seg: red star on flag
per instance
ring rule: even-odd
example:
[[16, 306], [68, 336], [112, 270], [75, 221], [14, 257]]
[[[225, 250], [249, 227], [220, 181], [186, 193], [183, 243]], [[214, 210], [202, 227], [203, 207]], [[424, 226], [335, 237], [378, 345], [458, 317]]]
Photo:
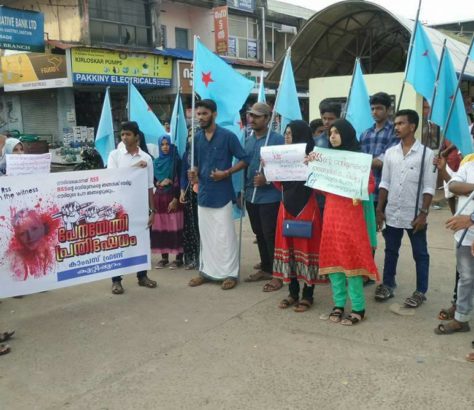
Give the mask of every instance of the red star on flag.
[[204, 86], [208, 87], [209, 83], [214, 81], [211, 77], [211, 72], [206, 73], [202, 72], [202, 82], [206, 85]]

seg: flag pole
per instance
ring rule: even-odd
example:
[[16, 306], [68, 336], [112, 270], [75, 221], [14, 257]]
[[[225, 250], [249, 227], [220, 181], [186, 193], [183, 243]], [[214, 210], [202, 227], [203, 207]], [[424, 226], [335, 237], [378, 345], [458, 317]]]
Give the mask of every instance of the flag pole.
[[[275, 108], [278, 104], [277, 103], [279, 100], [280, 94], [281, 93], [277, 92], [273, 111], [272, 109], [272, 113], [270, 121], [268, 124], [268, 128], [264, 146], [267, 146], [268, 144], [269, 137], [272, 129], [272, 125], [275, 118], [276, 113]], [[280, 80], [280, 84], [281, 84], [287, 65], [288, 58], [291, 58], [291, 47], [289, 47], [285, 56], [283, 67], [281, 73]], [[251, 201], [253, 203], [255, 199], [257, 188], [258, 187], [254, 187], [254, 188]], [[262, 173], [262, 164], [260, 164], [259, 167], [258, 173]]]
[[345, 119], [347, 113], [347, 109], [349, 105], [350, 100], [352, 93], [352, 89], [354, 81], [356, 70], [357, 64], [360, 59], [359, 57], [356, 57], [353, 70], [351, 81], [350, 85], [349, 92], [346, 103], [344, 109], [344, 110], [341, 116], [342, 119]]
[[195, 143], [194, 139], [195, 135], [195, 84], [197, 76], [195, 70], [196, 65], [195, 63], [197, 47], [197, 42], [198, 36], [194, 34], [193, 57], [193, 72], [192, 95], [192, 107], [191, 130], [191, 163], [190, 165], [191, 171], [194, 167], [194, 157]]
[[[432, 109], [437, 93], [437, 85], [441, 69], [441, 65], [442, 65], [446, 47], [446, 38], [443, 43], [443, 46], [436, 75], [435, 81], [435, 85], [433, 91], [433, 95], [431, 101], [431, 108], [427, 119], [429, 127], [429, 137], [431, 137], [431, 127]], [[427, 147], [425, 143], [423, 146], [423, 150], [420, 169], [420, 173], [418, 181], [415, 209], [414, 216], [414, 220], [417, 218], [418, 214], [419, 197], [421, 192], [421, 187], [424, 174], [424, 164], [426, 155], [426, 151]], [[423, 135], [421, 138], [423, 144]]]
[[414, 25], [414, 27], [410, 40], [408, 52], [407, 61], [405, 68], [404, 79], [403, 79], [401, 91], [398, 100], [397, 104], [396, 111], [399, 111], [404, 92], [407, 77], [408, 69], [411, 59], [413, 48], [413, 44], [417, 30], [422, 1], [423, 0], [419, 0], [419, 2], [415, 20]]
[[[456, 103], [456, 99], [461, 86], [463, 75], [470, 57], [469, 57], [474, 46], [474, 37], [473, 37], [470, 44], [463, 66], [459, 75], [457, 86], [454, 93], [444, 125], [442, 132], [439, 148], [440, 150], [446, 138], [446, 134], [454, 109]], [[435, 172], [435, 168], [434, 170], [433, 172]]]
[[131, 96], [131, 79], [130, 77], [130, 82], [128, 84], [128, 88], [127, 86], [128, 91], [127, 102], [127, 113], [128, 121], [130, 121], [130, 114], [131, 110], [130, 106]]

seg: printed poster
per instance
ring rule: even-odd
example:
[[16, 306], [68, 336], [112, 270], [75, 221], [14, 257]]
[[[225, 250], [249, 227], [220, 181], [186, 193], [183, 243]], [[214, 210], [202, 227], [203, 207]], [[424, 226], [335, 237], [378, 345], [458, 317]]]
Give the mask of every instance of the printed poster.
[[41, 183], [31, 175], [0, 178], [0, 298], [23, 295], [79, 284], [150, 269], [150, 244], [147, 226], [148, 216], [148, 194], [146, 169], [136, 168], [100, 170], [55, 173], [42, 176]]
[[260, 151], [262, 159], [265, 165], [264, 171], [266, 180], [269, 181], [306, 181], [308, 174], [308, 167], [304, 163], [306, 144], [292, 144], [288, 145], [278, 145], [262, 147]]

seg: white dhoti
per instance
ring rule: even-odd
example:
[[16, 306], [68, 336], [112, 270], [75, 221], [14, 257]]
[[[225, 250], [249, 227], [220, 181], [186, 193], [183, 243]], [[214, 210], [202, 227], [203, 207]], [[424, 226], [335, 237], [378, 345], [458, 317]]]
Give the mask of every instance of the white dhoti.
[[198, 218], [201, 243], [200, 250], [200, 274], [213, 280], [224, 280], [227, 278], [238, 278], [239, 264], [237, 235], [235, 231], [232, 213], [232, 203], [230, 202], [222, 208], [213, 208], [198, 206]]

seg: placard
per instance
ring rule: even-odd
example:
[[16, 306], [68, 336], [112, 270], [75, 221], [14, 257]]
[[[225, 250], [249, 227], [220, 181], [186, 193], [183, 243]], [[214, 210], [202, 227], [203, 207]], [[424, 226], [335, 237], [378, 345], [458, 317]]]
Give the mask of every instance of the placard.
[[6, 176], [15, 176], [32, 174], [37, 175], [46, 174], [50, 173], [51, 167], [51, 155], [50, 153], [43, 154], [6, 154]]
[[306, 181], [308, 176], [308, 167], [304, 163], [306, 144], [292, 144], [288, 145], [277, 145], [262, 147], [260, 151], [261, 157], [265, 165], [264, 168], [265, 177], [267, 181]]

